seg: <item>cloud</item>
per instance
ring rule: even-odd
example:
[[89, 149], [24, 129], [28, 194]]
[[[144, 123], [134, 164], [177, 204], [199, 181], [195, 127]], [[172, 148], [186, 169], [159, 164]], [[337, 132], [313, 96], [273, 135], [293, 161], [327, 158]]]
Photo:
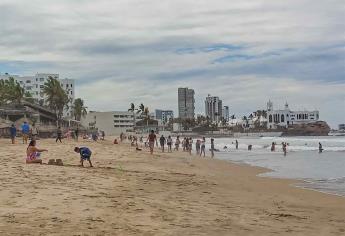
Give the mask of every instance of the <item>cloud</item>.
[[269, 97], [283, 104], [287, 99], [292, 104], [299, 104], [312, 109], [317, 108], [321, 110], [321, 116], [330, 121], [333, 126], [344, 121], [345, 110], [344, 103], [343, 87], [345, 83], [345, 46], [344, 42], [345, 22], [345, 14], [342, 0], [323, 1], [319, 0], [255, 0], [239, 1], [217, 0], [213, 1], [171, 0], [160, 1], [148, 0], [119, 0], [115, 1], [69, 0], [52, 1], [40, 0], [2, 0], [0, 4], [0, 52], [0, 73], [33, 74], [37, 72], [59, 73], [61, 77], [69, 77], [77, 79], [77, 94], [84, 98], [91, 109], [110, 110], [127, 109], [127, 105], [134, 100], [147, 104], [151, 107], [177, 109], [177, 86], [188, 86], [196, 89], [198, 113], [203, 112], [203, 99], [209, 93], [220, 96], [232, 109], [233, 113], [245, 114], [265, 104]]

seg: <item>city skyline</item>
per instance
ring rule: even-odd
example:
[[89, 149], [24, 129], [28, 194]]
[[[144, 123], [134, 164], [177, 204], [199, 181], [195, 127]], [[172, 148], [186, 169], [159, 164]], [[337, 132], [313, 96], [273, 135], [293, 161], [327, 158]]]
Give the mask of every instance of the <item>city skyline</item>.
[[2, 15], [0, 47], [0, 73], [21, 74], [56, 73], [76, 80], [77, 92], [76, 97], [84, 98], [90, 110], [127, 110], [131, 102], [147, 104], [152, 109], [164, 106], [178, 114], [176, 95], [176, 87], [189, 87], [195, 89], [195, 114], [204, 114], [204, 99], [209, 93], [220, 97], [237, 116], [247, 115], [257, 109], [264, 109], [267, 101], [271, 98], [279, 108], [283, 106], [287, 100], [294, 110], [320, 110], [320, 119], [327, 121], [334, 128], [345, 121], [345, 57], [343, 35], [345, 29], [343, 3], [339, 0], [329, 2], [308, 0], [276, 1], [271, 0], [233, 1], [218, 0], [214, 2], [182, 0], [158, 2], [152, 1], [119, 0], [115, 3], [109, 1], [67, 0], [52, 2], [42, 1], [5, 0], [0, 2], [0, 14]]

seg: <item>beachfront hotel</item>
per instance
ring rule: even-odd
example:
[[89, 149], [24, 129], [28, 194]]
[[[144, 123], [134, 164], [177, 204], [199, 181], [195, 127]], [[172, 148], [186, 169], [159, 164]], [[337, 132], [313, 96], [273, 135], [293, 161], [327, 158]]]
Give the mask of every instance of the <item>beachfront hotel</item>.
[[195, 93], [193, 89], [185, 88], [178, 88], [178, 106], [179, 118], [184, 119], [194, 119], [195, 117], [195, 101], [194, 97]]
[[219, 99], [219, 97], [213, 96], [208, 95], [205, 100], [205, 116], [209, 118], [211, 121], [212, 122], [218, 123], [223, 116], [223, 109], [222, 100]]
[[283, 127], [286, 128], [290, 126], [290, 125], [299, 124], [307, 124], [313, 122], [315, 122], [319, 120], [319, 111], [290, 111], [288, 103], [286, 103], [284, 109], [280, 110], [274, 110], [273, 105], [273, 104], [270, 100], [267, 104], [267, 119], [268, 117], [267, 128], [270, 129], [275, 129], [279, 127]]
[[118, 135], [122, 132], [132, 132], [134, 128], [134, 116], [133, 112], [124, 111], [120, 111], [100, 112], [90, 111], [86, 116], [81, 118], [81, 124], [85, 127], [92, 129], [95, 129], [99, 131], [104, 131], [108, 135]]
[[159, 122], [159, 125], [163, 125], [168, 123], [170, 120], [174, 118], [174, 112], [171, 110], [163, 110], [157, 109], [155, 110], [155, 114], [154, 118]]
[[21, 85], [25, 92], [29, 92], [34, 99], [40, 104], [46, 104], [45, 97], [43, 90], [44, 84], [50, 77], [58, 80], [68, 96], [69, 99], [68, 108], [69, 109], [65, 110], [63, 116], [67, 118], [72, 116], [72, 106], [74, 102], [75, 98], [75, 81], [72, 79], [59, 79], [59, 74], [42, 73], [38, 73], [33, 76], [26, 76], [12, 75], [7, 73], [5, 74], [0, 74], [0, 80], [7, 80], [12, 77]]

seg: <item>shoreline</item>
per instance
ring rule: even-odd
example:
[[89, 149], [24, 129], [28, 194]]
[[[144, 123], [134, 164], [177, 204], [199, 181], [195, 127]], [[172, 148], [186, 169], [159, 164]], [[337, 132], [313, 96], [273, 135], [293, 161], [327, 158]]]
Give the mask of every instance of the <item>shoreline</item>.
[[[51, 139], [39, 140], [39, 147], [50, 149], [43, 156], [44, 163], [51, 158], [62, 158], [66, 167], [43, 165], [25, 165], [23, 156], [26, 146], [21, 144], [9, 145], [8, 140], [0, 139], [0, 149], [3, 154], [0, 167], [3, 174], [0, 179], [4, 187], [0, 195], [0, 208], [1, 212], [0, 233], [4, 235], [19, 235], [24, 232], [28, 235], [48, 234], [53, 235], [179, 235], [291, 235], [317, 235], [321, 232], [325, 235], [340, 235], [345, 232], [345, 198], [291, 186], [297, 181], [290, 179], [283, 179], [268, 177], [262, 178], [259, 174], [269, 171], [267, 168], [257, 167], [209, 157], [202, 158], [182, 152], [161, 153], [157, 148], [153, 157], [145, 150], [137, 151], [128, 144], [113, 145], [110, 141], [101, 141], [97, 143], [81, 140], [77, 142], [64, 140], [64, 144], [57, 144]], [[92, 160], [95, 168], [78, 168], [78, 156], [72, 150], [75, 145], [90, 147], [93, 152]]]

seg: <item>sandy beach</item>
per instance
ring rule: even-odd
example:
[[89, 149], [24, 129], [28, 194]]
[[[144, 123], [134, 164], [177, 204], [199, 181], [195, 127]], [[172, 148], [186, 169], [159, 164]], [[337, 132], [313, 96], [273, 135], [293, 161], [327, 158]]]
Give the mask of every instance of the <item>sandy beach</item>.
[[[1, 172], [0, 179], [1, 186], [0, 197], [0, 235], [345, 235], [345, 198], [324, 194], [309, 190], [300, 189], [292, 186], [295, 181], [256, 177], [266, 170], [208, 158], [201, 158], [181, 152], [171, 154], [156, 152], [154, 156], [149, 155], [148, 150], [138, 151], [126, 144], [114, 145], [109, 141], [101, 141], [97, 142], [64, 140], [64, 144], [57, 144], [51, 139], [38, 141], [38, 147], [46, 148], [50, 151], [41, 156], [46, 164], [50, 158], [61, 158], [66, 166], [28, 165], [24, 162], [26, 145], [20, 144], [10, 145], [8, 140], [0, 139], [1, 161], [0, 168]], [[79, 157], [72, 149], [76, 146], [89, 146], [93, 153], [92, 160], [95, 168], [88, 168], [88, 163], [85, 163], [86, 168], [79, 167]]]

